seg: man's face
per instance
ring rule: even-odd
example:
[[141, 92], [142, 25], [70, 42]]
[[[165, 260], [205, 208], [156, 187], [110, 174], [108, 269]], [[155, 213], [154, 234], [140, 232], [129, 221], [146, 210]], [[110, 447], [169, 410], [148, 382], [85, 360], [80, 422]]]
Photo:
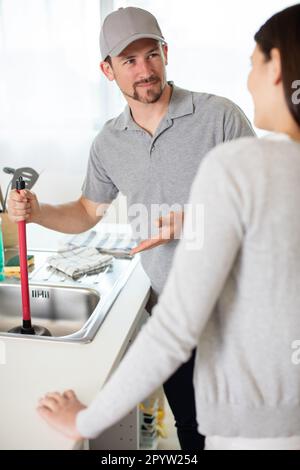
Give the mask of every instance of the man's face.
[[159, 100], [166, 84], [166, 73], [165, 66], [167, 62], [167, 45], [160, 45], [158, 41], [151, 39], [141, 39], [132, 43], [118, 56], [112, 58], [112, 68], [108, 64], [109, 69], [102, 69], [109, 80], [115, 80], [124, 95], [142, 103], [154, 103]]

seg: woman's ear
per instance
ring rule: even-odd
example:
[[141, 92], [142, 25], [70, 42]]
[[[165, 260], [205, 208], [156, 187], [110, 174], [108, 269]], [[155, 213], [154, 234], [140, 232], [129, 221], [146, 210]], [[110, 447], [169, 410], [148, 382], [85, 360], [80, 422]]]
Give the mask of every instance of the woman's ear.
[[270, 63], [270, 71], [272, 82], [274, 85], [278, 85], [282, 80], [281, 63], [281, 59], [280, 52], [278, 48], [273, 48], [270, 53], [271, 58]]
[[115, 79], [113, 70], [110, 64], [106, 61], [102, 61], [100, 64], [100, 68], [103, 73], [109, 81], [113, 81]]

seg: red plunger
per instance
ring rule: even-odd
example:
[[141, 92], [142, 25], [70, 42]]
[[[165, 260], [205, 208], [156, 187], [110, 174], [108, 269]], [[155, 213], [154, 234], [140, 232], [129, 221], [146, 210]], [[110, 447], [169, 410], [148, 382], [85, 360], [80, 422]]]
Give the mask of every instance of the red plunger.
[[[22, 326], [16, 327], [8, 331], [12, 333], [17, 333], [33, 335], [46, 336], [51, 336], [51, 333], [44, 327], [36, 325], [32, 325], [31, 320], [28, 277], [27, 254], [26, 227], [26, 221], [25, 220], [18, 222], [19, 251], [20, 264], [21, 284], [22, 303], [23, 319]], [[25, 182], [21, 176], [16, 182], [16, 189], [19, 193], [21, 189], [25, 189]]]

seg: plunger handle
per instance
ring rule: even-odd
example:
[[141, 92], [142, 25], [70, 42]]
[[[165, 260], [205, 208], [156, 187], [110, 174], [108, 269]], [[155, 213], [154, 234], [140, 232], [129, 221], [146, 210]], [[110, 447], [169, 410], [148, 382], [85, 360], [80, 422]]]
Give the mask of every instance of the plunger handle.
[[[30, 306], [29, 293], [28, 272], [27, 261], [27, 252], [26, 229], [26, 224], [25, 220], [18, 222], [19, 253], [20, 261], [21, 287], [22, 301], [23, 323], [23, 328], [27, 330], [29, 334], [34, 334], [34, 331], [32, 327], [31, 320]], [[25, 188], [25, 182], [21, 176], [20, 176], [16, 182], [16, 189], [18, 193]]]

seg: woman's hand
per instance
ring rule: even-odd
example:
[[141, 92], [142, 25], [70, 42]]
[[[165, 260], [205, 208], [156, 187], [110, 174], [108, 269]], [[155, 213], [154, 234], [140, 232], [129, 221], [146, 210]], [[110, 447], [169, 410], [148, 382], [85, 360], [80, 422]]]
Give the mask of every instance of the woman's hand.
[[86, 408], [77, 398], [75, 394], [71, 389], [61, 394], [57, 392], [49, 393], [39, 401], [39, 405], [37, 409], [40, 416], [51, 426], [59, 431], [66, 436], [74, 440], [79, 440], [85, 438], [80, 435], [76, 428], [76, 417], [78, 412]]

